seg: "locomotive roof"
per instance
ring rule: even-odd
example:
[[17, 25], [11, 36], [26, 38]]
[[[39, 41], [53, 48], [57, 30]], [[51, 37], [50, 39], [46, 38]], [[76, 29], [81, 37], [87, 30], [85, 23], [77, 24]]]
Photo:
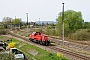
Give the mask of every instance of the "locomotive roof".
[[33, 34], [37, 33], [35, 32], [31, 33]]
[[41, 33], [39, 32], [33, 32], [32, 34]]

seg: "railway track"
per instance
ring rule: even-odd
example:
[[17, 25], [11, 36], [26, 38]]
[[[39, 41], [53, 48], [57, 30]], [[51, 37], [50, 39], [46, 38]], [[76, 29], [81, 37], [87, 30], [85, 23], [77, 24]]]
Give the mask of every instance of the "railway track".
[[[90, 45], [89, 43], [85, 43], [84, 41], [84, 43], [82, 42], [70, 40], [70, 42], [72, 42], [84, 45]], [[49, 36], [50, 38], [57, 39], [61, 40], [61, 38], [53, 36]], [[64, 39], [67, 41], [68, 41], [68, 39]]]
[[[64, 49], [57, 48], [56, 46], [51, 46], [53, 45], [49, 46], [44, 46], [37, 44], [34, 43], [33, 45], [37, 46], [41, 48], [42, 47], [44, 49], [48, 51], [55, 52], [55, 53], [60, 52], [64, 53], [62, 54], [67, 54], [67, 58], [69, 54], [70, 55], [73, 56], [71, 57], [72, 58], [68, 57], [72, 60], [90, 60], [90, 57], [85, 56], [80, 54], [68, 51]], [[9, 34], [15, 37], [22, 39], [28, 43], [30, 43], [30, 42], [27, 38], [16, 35], [8, 31], [8, 35]], [[44, 48], [44, 47], [45, 47], [46, 48]], [[73, 58], [74, 58], [75, 59], [73, 59]]]
[[[88, 52], [90, 52], [90, 45], [88, 44], [84, 44], [71, 42], [70, 41], [66, 41], [65, 40], [64, 45], [70, 48], [82, 50]], [[49, 37], [50, 40], [54, 42], [54, 43], [58, 45], [62, 45], [62, 40], [60, 40], [60, 38], [53, 37]]]
[[[61, 52], [64, 54], [68, 54], [79, 58], [80, 59], [86, 60], [90, 60], [90, 57], [88, 57], [83, 55], [77, 54], [79, 53], [72, 52], [62, 49], [56, 48], [54, 45], [53, 47], [49, 46], [47, 47], [50, 48], [54, 50], [58, 50], [56, 51]], [[78, 59], [77, 58], [77, 60], [78, 60]]]

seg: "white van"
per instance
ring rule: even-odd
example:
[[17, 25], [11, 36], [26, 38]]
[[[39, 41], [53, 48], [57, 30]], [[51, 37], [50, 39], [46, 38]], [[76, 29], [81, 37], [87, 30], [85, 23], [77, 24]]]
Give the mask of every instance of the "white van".
[[24, 55], [22, 54], [15, 54], [14, 56], [14, 60], [24, 60]]

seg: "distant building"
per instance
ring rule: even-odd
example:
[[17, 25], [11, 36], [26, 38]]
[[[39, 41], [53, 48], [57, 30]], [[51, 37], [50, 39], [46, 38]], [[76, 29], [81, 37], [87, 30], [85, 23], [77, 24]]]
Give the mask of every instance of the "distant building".
[[56, 24], [56, 22], [54, 21], [36, 21], [36, 24], [48, 24], [46, 23], [51, 24]]

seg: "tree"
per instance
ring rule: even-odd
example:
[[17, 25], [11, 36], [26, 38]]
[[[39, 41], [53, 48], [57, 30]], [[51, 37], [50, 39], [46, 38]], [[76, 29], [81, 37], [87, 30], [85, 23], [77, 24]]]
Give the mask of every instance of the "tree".
[[21, 18], [16, 18], [14, 19], [13, 19], [12, 23], [15, 24], [20, 24], [21, 22]]
[[85, 29], [90, 29], [90, 22], [84, 22], [83, 27]]
[[6, 24], [10, 24], [12, 22], [12, 18], [8, 17], [4, 17], [2, 21], [2, 22]]
[[[69, 33], [72, 33], [76, 31], [77, 29], [81, 29], [83, 26], [84, 19], [83, 21], [81, 12], [72, 10], [68, 10], [64, 12], [64, 26], [65, 28], [64, 29], [66, 37]], [[60, 12], [57, 19], [56, 18], [57, 24], [56, 25], [59, 31], [62, 31], [61, 28], [62, 30], [62, 12]], [[58, 31], [58, 33], [59, 33], [59, 32]], [[61, 33], [62, 32], [60, 32], [60, 33]]]
[[2, 26], [0, 26], [0, 36], [2, 34], [6, 34], [5, 28]]

